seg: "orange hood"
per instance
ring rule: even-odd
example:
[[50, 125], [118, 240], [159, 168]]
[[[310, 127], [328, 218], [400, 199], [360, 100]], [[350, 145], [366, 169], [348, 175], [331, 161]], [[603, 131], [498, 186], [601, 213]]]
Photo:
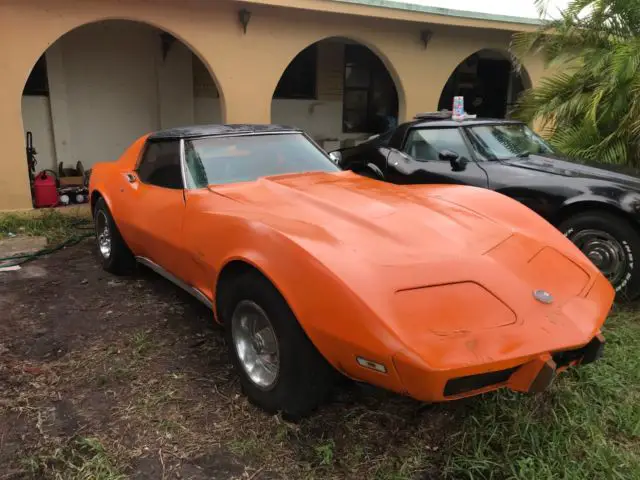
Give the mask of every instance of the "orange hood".
[[426, 196], [410, 189], [364, 179], [348, 172], [337, 174], [316, 173], [265, 178], [253, 183], [211, 188], [214, 192], [241, 203], [248, 215], [255, 214], [261, 221], [277, 230], [306, 244], [310, 242], [316, 249], [323, 243], [333, 247], [340, 246], [349, 254], [381, 265], [404, 265], [432, 259], [436, 256], [459, 256], [461, 251], [466, 254], [481, 255], [513, 234], [509, 228], [467, 208], [436, 197]]
[[[336, 174], [316, 173], [270, 177], [250, 183], [211, 187], [211, 191], [237, 202], [232, 213], [269, 227], [292, 240], [330, 268], [332, 272], [355, 288], [366, 283], [368, 292], [387, 293], [428, 286], [468, 282], [477, 283], [508, 304], [513, 305], [522, 296], [530, 297], [533, 289], [545, 288], [551, 290], [560, 303], [580, 294], [598, 273], [569, 241], [533, 212], [503, 196], [483, 190], [464, 187], [450, 189], [437, 186], [417, 188], [394, 185], [363, 178], [350, 172]], [[517, 225], [493, 211], [496, 205], [503, 209], [505, 201], [521, 222]], [[378, 284], [372, 290], [370, 281]]]

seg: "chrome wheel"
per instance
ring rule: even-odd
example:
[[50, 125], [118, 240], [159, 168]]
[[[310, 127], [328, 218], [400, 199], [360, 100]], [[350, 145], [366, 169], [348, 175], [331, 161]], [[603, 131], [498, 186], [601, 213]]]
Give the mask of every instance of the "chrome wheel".
[[600, 230], [590, 229], [586, 229], [575, 232], [568, 237], [600, 270], [615, 287], [624, 277], [627, 269], [627, 256], [624, 248], [620, 241], [608, 233]]
[[107, 259], [110, 257], [112, 245], [111, 234], [107, 217], [104, 211], [101, 210], [97, 212], [95, 220], [96, 236], [98, 247], [103, 258]]
[[267, 390], [273, 388], [278, 377], [280, 364], [279, 348], [274, 329], [267, 315], [262, 308], [252, 301], [244, 300], [239, 303], [233, 313], [231, 320], [231, 330], [232, 338], [240, 364], [252, 382], [260, 389]]

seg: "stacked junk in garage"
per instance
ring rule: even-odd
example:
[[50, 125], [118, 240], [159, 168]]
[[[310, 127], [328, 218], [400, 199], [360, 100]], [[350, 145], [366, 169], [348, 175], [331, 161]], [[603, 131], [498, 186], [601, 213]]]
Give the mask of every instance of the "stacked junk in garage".
[[79, 160], [74, 168], [65, 167], [63, 163], [59, 163], [57, 172], [50, 169], [39, 170], [37, 174], [37, 151], [34, 146], [33, 135], [29, 130], [26, 134], [26, 151], [33, 204], [35, 208], [50, 208], [75, 204], [88, 203], [88, 184], [91, 170], [86, 170]]

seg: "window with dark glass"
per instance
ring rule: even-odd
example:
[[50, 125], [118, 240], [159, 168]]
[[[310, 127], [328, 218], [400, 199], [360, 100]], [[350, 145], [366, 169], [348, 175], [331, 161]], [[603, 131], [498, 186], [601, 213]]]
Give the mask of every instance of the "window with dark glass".
[[466, 129], [469, 140], [478, 157], [484, 160], [502, 160], [517, 157], [525, 157], [531, 154], [553, 154], [553, 149], [545, 141], [524, 124], [515, 123], [515, 124], [508, 123], [506, 124], [484, 125], [471, 127]]
[[182, 174], [180, 162], [180, 146], [177, 140], [170, 141], [153, 141], [148, 143], [144, 154], [137, 171], [140, 181], [144, 183], [160, 187], [174, 189], [182, 189], [183, 185]]
[[284, 72], [277, 86], [274, 94], [274, 98], [285, 99], [315, 99], [317, 95], [316, 91], [317, 69], [317, 45], [314, 44], [308, 47], [297, 55]]
[[471, 155], [458, 128], [442, 128], [440, 129], [417, 129], [410, 131], [404, 149], [405, 152], [417, 160], [422, 161], [427, 161], [440, 160], [439, 155], [444, 150], [452, 151], [462, 157], [469, 159]]
[[43, 54], [38, 60], [32, 70], [27, 80], [23, 91], [23, 95], [34, 96], [49, 96], [49, 90], [46, 61]]
[[383, 133], [394, 127], [397, 121], [398, 107], [397, 91], [392, 79], [382, 61], [366, 47], [359, 45], [345, 45], [345, 52], [343, 115], [343, 132], [348, 133]]

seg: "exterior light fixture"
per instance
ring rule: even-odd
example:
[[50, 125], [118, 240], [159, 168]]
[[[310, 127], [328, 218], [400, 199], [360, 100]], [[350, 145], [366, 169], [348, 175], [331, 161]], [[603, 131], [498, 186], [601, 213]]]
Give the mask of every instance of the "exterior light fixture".
[[252, 13], [249, 10], [245, 9], [241, 9], [238, 13], [238, 17], [239, 21], [243, 28], [244, 34], [246, 34], [248, 25], [251, 18]]
[[425, 51], [426, 50], [431, 39], [433, 35], [432, 31], [428, 29], [421, 30], [420, 37], [420, 38], [424, 46]]
[[362, 367], [376, 371], [380, 373], [387, 373], [387, 369], [385, 365], [358, 356], [356, 359], [357, 363]]

